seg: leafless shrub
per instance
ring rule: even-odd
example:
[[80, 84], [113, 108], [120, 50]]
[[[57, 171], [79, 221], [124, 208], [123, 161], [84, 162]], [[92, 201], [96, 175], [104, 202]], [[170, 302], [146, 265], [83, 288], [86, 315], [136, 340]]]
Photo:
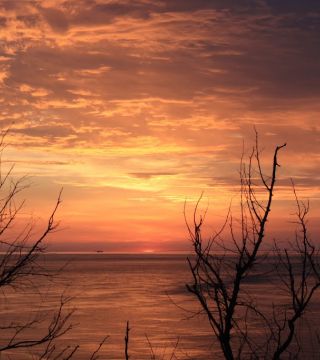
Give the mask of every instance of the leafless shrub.
[[[275, 147], [270, 175], [266, 176], [263, 171], [258, 144], [258, 137], [256, 132], [256, 141], [247, 165], [241, 158], [240, 174], [241, 188], [240, 219], [237, 223], [230, 211], [222, 228], [208, 240], [202, 238], [202, 228], [205, 216], [199, 214], [200, 198], [194, 210], [192, 227], [186, 219], [187, 226], [193, 246], [194, 256], [187, 260], [194, 280], [186, 288], [195, 296], [208, 320], [221, 351], [222, 356], [226, 359], [264, 359], [299, 358], [301, 345], [296, 332], [298, 322], [304, 314], [320, 284], [320, 273], [317, 261], [318, 251], [309, 236], [307, 228], [307, 217], [310, 205], [299, 201], [294, 186], [293, 187], [297, 210], [296, 217], [300, 232], [296, 234], [294, 241], [285, 248], [281, 248], [276, 243], [272, 253], [271, 259], [278, 259], [271, 271], [279, 276], [284, 294], [282, 303], [272, 303], [267, 309], [259, 304], [256, 297], [248, 289], [247, 283], [251, 276], [257, 273], [264, 263], [271, 258], [263, 252], [265, 233], [274, 194], [277, 175], [279, 153], [287, 144]], [[229, 228], [229, 242], [224, 241], [222, 234]], [[257, 330], [257, 323], [260, 323], [260, 334]], [[235, 231], [236, 224], [239, 224], [239, 231]], [[274, 289], [279, 292], [279, 286]]]
[[[2, 155], [5, 148], [5, 137], [8, 132], [3, 132], [0, 136], [0, 289], [2, 296], [6, 296], [7, 291], [20, 292], [29, 289], [35, 292], [41, 292], [41, 278], [50, 279], [53, 274], [43, 266], [39, 256], [45, 252], [45, 246], [44, 242], [48, 235], [56, 231], [58, 224], [55, 220], [55, 216], [61, 201], [61, 190], [58, 196], [53, 210], [50, 215], [44, 230], [37, 237], [33, 237], [33, 224], [29, 223], [17, 234], [15, 223], [25, 202], [18, 200], [18, 195], [28, 187], [25, 176], [15, 180], [12, 173], [14, 166], [10, 167], [7, 171], [3, 171], [2, 160]], [[73, 310], [68, 307], [70, 299], [62, 294], [54, 312], [40, 316], [36, 310], [29, 315], [27, 320], [18, 320], [20, 315], [24, 313], [23, 307], [20, 314], [15, 314], [11, 320], [1, 321], [0, 330], [1, 337], [0, 344], [0, 355], [12, 354], [19, 349], [28, 352], [28, 349], [34, 349], [38, 359], [58, 359], [67, 360], [73, 358], [80, 345], [58, 347], [56, 341], [73, 328], [70, 321]], [[90, 360], [98, 359], [98, 352], [107, 338], [105, 338], [91, 355]], [[43, 331], [40, 335], [35, 335], [36, 331], [40, 326]], [[34, 304], [36, 309], [41, 304]]]
[[177, 351], [180, 340], [179, 336], [177, 339], [171, 347], [170, 352], [167, 352], [167, 347], [161, 348], [161, 353], [158, 352], [154, 347], [151, 342], [147, 334], [145, 335], [147, 340], [150, 352], [150, 360], [166, 360], [166, 359], [170, 360], [174, 360], [178, 359], [177, 356]]

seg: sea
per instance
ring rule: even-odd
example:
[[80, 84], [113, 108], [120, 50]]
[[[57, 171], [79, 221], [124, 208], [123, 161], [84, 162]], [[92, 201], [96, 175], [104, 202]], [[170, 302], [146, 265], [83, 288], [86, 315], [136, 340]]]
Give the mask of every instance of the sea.
[[[65, 347], [69, 347], [66, 353], [56, 358], [61, 359], [77, 345], [73, 359], [88, 360], [105, 337], [106, 339], [99, 351], [99, 359], [117, 360], [125, 358], [125, 339], [127, 323], [129, 327], [127, 348], [130, 360], [157, 359], [161, 360], [188, 359], [206, 360], [211, 359], [221, 359], [219, 347], [215, 340], [213, 332], [195, 297], [187, 291], [186, 284], [193, 282], [186, 254], [111, 254], [99, 253], [73, 254], [49, 254], [41, 255], [40, 264], [43, 274], [38, 270], [38, 275], [23, 279], [15, 287], [3, 290], [0, 296], [1, 335], [0, 346], [9, 339], [9, 331], [4, 328], [9, 324], [22, 324], [37, 319], [25, 332], [28, 339], [39, 338], [46, 330], [50, 321], [58, 309], [61, 297], [65, 300], [64, 313], [73, 312], [65, 326], [71, 327], [56, 343], [56, 354]], [[311, 306], [307, 316], [303, 321], [299, 329], [300, 335], [307, 339], [307, 348], [302, 359], [319, 359], [319, 338], [317, 333], [319, 320], [320, 300], [318, 295]], [[247, 287], [255, 297], [255, 301], [267, 307], [281, 299], [281, 294], [270, 277], [259, 275], [248, 278]], [[27, 349], [14, 349], [0, 353], [0, 360], [39, 359], [39, 349], [31, 347]]]

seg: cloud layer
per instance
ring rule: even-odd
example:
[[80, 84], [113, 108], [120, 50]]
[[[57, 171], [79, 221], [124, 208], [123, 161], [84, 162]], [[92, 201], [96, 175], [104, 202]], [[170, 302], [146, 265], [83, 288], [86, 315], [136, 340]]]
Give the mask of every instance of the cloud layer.
[[[8, 1], [1, 2], [0, 17], [1, 36], [0, 49], [0, 121], [3, 128], [10, 127], [11, 159], [23, 163], [20, 171], [40, 175], [40, 182], [66, 187], [66, 201], [83, 198], [85, 193], [91, 194], [91, 202], [102, 209], [94, 220], [107, 231], [96, 232], [97, 241], [117, 241], [124, 237], [138, 242], [144, 232], [155, 241], [172, 239], [171, 234], [163, 230], [163, 225], [170, 221], [170, 228], [178, 228], [173, 237], [182, 239], [185, 234], [180, 225], [181, 207], [186, 197], [196, 198], [203, 189], [210, 195], [215, 194], [219, 209], [227, 205], [229, 195], [234, 192], [238, 180], [236, 175], [243, 138], [249, 147], [254, 136], [253, 125], [258, 129], [265, 152], [270, 154], [274, 146], [287, 141], [288, 147], [283, 155], [283, 187], [287, 188], [289, 176], [295, 177], [304, 195], [313, 198], [318, 213], [320, 149], [319, 105], [320, 51], [320, 7], [317, 1], [229, 0], [169, 0], [140, 1], [118, 0], [60, 0]], [[64, 210], [74, 229], [74, 238], [81, 230], [81, 220], [87, 216], [86, 204], [82, 203], [82, 210], [73, 215], [71, 206]], [[123, 217], [135, 230], [129, 235], [119, 230]], [[142, 203], [146, 211], [141, 213], [138, 221], [135, 217], [135, 208]], [[111, 220], [104, 212], [114, 208]], [[101, 195], [108, 206], [100, 204]], [[164, 213], [169, 213], [172, 219], [168, 220]], [[42, 199], [48, 200], [48, 190]], [[152, 214], [151, 221], [145, 213]]]

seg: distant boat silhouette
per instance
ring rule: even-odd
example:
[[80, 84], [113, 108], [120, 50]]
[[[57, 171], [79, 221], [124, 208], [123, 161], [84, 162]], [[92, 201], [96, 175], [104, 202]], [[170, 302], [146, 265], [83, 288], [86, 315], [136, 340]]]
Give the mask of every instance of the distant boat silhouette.
[[98, 250], [95, 252], [99, 253], [103, 253], [105, 251], [102, 250]]

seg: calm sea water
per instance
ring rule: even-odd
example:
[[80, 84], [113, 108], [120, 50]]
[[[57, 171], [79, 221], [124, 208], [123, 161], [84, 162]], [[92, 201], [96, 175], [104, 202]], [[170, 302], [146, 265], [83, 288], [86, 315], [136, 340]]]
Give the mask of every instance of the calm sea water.
[[[130, 332], [129, 351], [131, 360], [150, 359], [150, 343], [157, 359], [170, 359], [172, 350], [179, 341], [175, 354], [177, 359], [219, 359], [217, 346], [214, 342], [209, 326], [204, 316], [196, 315], [200, 308], [194, 297], [187, 292], [185, 285], [191, 278], [185, 255], [118, 255], [96, 254], [48, 254], [43, 261], [44, 266], [54, 271], [63, 268], [54, 279], [36, 279], [37, 289], [26, 287], [23, 292], [8, 291], [1, 298], [1, 315], [2, 323], [10, 321], [25, 321], [35, 314], [45, 319], [50, 317], [47, 314], [56, 309], [61, 293], [72, 298], [67, 308], [76, 310], [71, 319], [73, 327], [60, 341], [60, 345], [80, 345], [75, 359], [88, 359], [101, 340], [108, 335], [108, 339], [100, 352], [101, 359], [124, 359], [124, 340], [126, 321], [130, 321]], [[258, 281], [253, 277], [250, 286], [250, 278], [248, 283], [258, 300], [267, 307], [279, 294], [274, 290], [274, 283], [265, 277]], [[311, 319], [305, 323], [306, 332], [316, 329], [320, 303], [318, 300], [312, 308]], [[32, 349], [28, 352], [11, 352], [2, 355], [1, 359], [31, 359], [36, 352]], [[45, 325], [45, 321], [32, 329], [32, 336], [38, 336]], [[307, 346], [314, 348], [318, 345], [312, 343]]]

